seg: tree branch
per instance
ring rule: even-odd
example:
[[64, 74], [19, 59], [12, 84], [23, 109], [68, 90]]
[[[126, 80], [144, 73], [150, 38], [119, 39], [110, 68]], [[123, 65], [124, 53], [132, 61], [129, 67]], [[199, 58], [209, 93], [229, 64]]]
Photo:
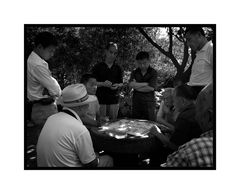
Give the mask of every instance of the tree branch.
[[173, 42], [172, 37], [173, 39], [172, 29], [173, 28], [169, 27], [169, 53], [172, 53]]
[[188, 46], [186, 42], [184, 42], [184, 55], [181, 66], [183, 66], [183, 68], [185, 68], [189, 57], [188, 50], [189, 47]]
[[174, 35], [180, 42], [184, 42], [184, 39], [183, 41], [182, 37], [179, 36], [175, 34]]
[[170, 56], [169, 52], [165, 51], [163, 48], [153, 41], [151, 37], [149, 37], [147, 33], [140, 27], [137, 27], [137, 28], [142, 35], [155, 47], [162, 53], [168, 57], [170, 58]]
[[168, 52], [163, 49], [163, 48], [153, 41], [151, 37], [149, 37], [147, 33], [140, 27], [137, 27], [137, 28], [142, 35], [155, 47], [162, 53], [169, 58], [171, 58], [169, 59], [173, 62], [174, 66], [178, 69], [181, 69], [181, 67], [177, 60], [174, 56], [172, 52]]
[[195, 53], [192, 49], [191, 52], [191, 58], [192, 60], [190, 65], [186, 71], [184, 72], [182, 81], [185, 83], [189, 81], [190, 77], [193, 64], [196, 57], [196, 51]]

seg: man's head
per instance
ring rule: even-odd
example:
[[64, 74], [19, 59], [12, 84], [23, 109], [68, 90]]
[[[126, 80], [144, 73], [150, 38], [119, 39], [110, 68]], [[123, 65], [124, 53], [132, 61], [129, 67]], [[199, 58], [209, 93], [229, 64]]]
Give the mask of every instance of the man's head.
[[138, 66], [142, 71], [146, 71], [148, 69], [150, 61], [149, 53], [145, 51], [142, 51], [138, 53], [136, 57], [136, 59]]
[[118, 52], [118, 47], [116, 43], [110, 42], [106, 45], [105, 50], [105, 58], [106, 56], [105, 60], [110, 63], [113, 63], [115, 60], [117, 56]]
[[206, 86], [199, 94], [196, 101], [196, 119], [198, 122], [203, 132], [207, 131], [212, 129], [213, 125], [213, 86], [214, 85], [210, 84]]
[[89, 96], [85, 87], [83, 84], [73, 84], [68, 86], [63, 89], [62, 94], [59, 100], [59, 103], [64, 107], [68, 107], [76, 111], [80, 117], [86, 114], [90, 102], [94, 101], [94, 100], [93, 96]]
[[180, 112], [186, 108], [189, 104], [193, 103], [194, 98], [194, 94], [191, 87], [185, 84], [183, 85], [178, 86], [174, 89], [173, 96], [173, 102], [175, 109], [179, 112]]
[[194, 51], [196, 51], [201, 50], [201, 49], [205, 44], [207, 41], [206, 36], [205, 38], [205, 34], [202, 28], [198, 26], [195, 26], [191, 27], [187, 27], [185, 32], [185, 36], [188, 46]]
[[95, 77], [93, 76], [95, 75], [89, 74], [84, 74], [81, 79], [81, 84], [82, 82], [85, 86], [87, 90], [87, 93], [91, 95], [95, 95], [96, 94], [97, 86], [97, 82]]
[[54, 55], [57, 44], [57, 41], [53, 34], [49, 32], [41, 32], [36, 36], [35, 41], [35, 49], [34, 49], [39, 56], [45, 60], [47, 60], [51, 58]]

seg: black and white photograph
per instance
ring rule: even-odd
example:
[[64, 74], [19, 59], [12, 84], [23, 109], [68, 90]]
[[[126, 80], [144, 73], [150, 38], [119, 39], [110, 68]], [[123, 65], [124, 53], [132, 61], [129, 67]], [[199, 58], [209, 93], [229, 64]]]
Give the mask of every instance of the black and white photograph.
[[107, 24], [24, 24], [24, 170], [34, 169], [61, 170], [68, 169], [82, 170], [169, 170], [173, 169], [184, 170], [216, 170], [216, 51], [216, 24]]
[[239, 39], [239, 6], [237, 1], [210, 1], [206, 0], [196, 1], [185, 0], [179, 1], [163, 1], [153, 0], [145, 1], [113, 0], [95, 1], [54, 1], [17, 1], [1, 1], [1, 28], [0, 32], [1, 42], [1, 139], [0, 143], [1, 153], [1, 193], [21, 193], [32, 194], [55, 193], [59, 194], [74, 193], [94, 193], [115, 194], [132, 193], [141, 194], [164, 193], [195, 194], [222, 193], [239, 193], [238, 180], [240, 158], [238, 154], [239, 142], [239, 93], [238, 88], [240, 67], [238, 63]]

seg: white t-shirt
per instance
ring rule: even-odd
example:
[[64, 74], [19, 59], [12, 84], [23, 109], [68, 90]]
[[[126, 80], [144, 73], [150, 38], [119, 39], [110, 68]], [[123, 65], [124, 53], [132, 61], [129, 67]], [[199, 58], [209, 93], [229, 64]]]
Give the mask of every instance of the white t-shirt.
[[89, 104], [88, 113], [87, 113], [92, 119], [96, 120], [96, 116], [97, 112], [99, 112], [100, 105], [99, 104], [97, 97], [94, 95], [90, 95], [94, 97], [94, 101], [90, 102]]
[[192, 67], [192, 70], [189, 83], [188, 84], [188, 85], [193, 86], [203, 86], [208, 84], [212, 82], [213, 66], [213, 45], [211, 41], [207, 42], [202, 49], [196, 53], [196, 57], [194, 61], [194, 63]]
[[82, 122], [78, 115], [72, 110], [68, 108], [63, 108], [71, 111], [77, 118], [77, 119], [66, 113], [60, 112], [49, 117], [44, 126], [39, 137], [37, 145], [37, 162], [39, 167], [80, 167], [94, 160], [96, 157], [93, 147], [91, 138], [89, 132]]

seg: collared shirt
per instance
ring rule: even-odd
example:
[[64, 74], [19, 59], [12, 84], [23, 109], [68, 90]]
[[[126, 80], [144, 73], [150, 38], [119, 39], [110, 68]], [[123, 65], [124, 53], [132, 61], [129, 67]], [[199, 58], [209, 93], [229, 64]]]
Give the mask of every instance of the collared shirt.
[[44, 126], [40, 134], [37, 145], [37, 162], [39, 167], [81, 167], [85, 164], [92, 162], [96, 157], [93, 147], [92, 141], [89, 132], [80, 119], [76, 112], [69, 108], [64, 107], [63, 109], [66, 109], [70, 111], [74, 114], [76, 118], [64, 112], [60, 112], [49, 117]]
[[196, 138], [179, 147], [178, 151], [175, 152], [168, 156], [167, 160], [165, 168], [166, 167], [212, 167], [213, 165], [213, 138], [211, 137], [199, 137], [201, 138]]
[[192, 70], [189, 83], [187, 83], [191, 86], [202, 86], [206, 85], [211, 82], [212, 82], [213, 66], [213, 44], [210, 40], [209, 42], [207, 42], [201, 50], [196, 53], [196, 57], [194, 61], [194, 63], [192, 67]]
[[[103, 82], [107, 80], [112, 82], [112, 84], [118, 83], [122, 83], [123, 81], [123, 72], [120, 66], [116, 64], [113, 64], [110, 69], [107, 64], [104, 62], [102, 62], [97, 64], [93, 67], [92, 72], [98, 82]], [[111, 90], [110, 88], [106, 87], [98, 87], [96, 93], [96, 95], [98, 99], [100, 104], [117, 104], [119, 100], [119, 95], [118, 90]]]
[[[151, 67], [149, 66], [145, 75], [142, 75], [141, 69], [140, 68], [136, 68], [131, 74], [130, 80], [129, 82], [133, 81], [135, 78], [136, 82], [142, 83], [147, 82], [148, 84], [148, 86], [153, 87], [155, 89], [156, 89], [157, 83], [157, 71]], [[138, 96], [139, 98], [143, 98], [143, 100], [150, 101], [155, 101], [154, 91], [148, 92], [141, 92], [134, 90], [133, 96]]]
[[201, 133], [201, 130], [196, 120], [195, 119], [195, 106], [193, 103], [188, 106], [182, 111], [179, 114], [174, 124], [175, 130], [170, 139], [170, 141], [179, 146], [191, 140], [191, 139], [199, 137]]
[[203, 133], [202, 133], [200, 137], [213, 137], [213, 130], [209, 130], [207, 131]]
[[29, 56], [27, 62], [27, 96], [30, 101], [37, 100], [48, 97], [47, 95], [43, 95], [44, 88], [46, 88], [51, 96], [54, 96], [59, 97], [61, 94], [61, 89], [56, 79], [54, 79], [51, 75], [51, 73], [48, 67], [48, 63], [41, 58], [33, 51], [32, 52]]

